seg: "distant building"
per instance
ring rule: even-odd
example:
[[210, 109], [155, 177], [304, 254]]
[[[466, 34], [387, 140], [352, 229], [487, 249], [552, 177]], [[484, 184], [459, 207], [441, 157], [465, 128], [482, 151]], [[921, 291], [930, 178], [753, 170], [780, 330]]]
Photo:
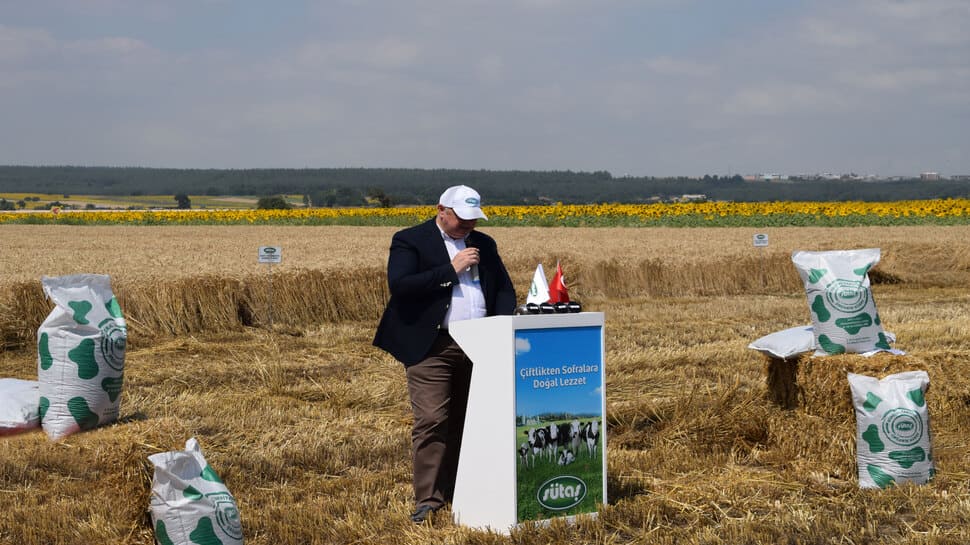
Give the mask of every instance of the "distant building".
[[673, 199], [678, 202], [689, 202], [706, 201], [707, 199], [706, 194], [684, 194], [677, 198]]
[[970, 181], [970, 175], [954, 175], [949, 177], [951, 180], [964, 181]]
[[742, 176], [742, 179], [746, 181], [768, 181], [789, 180], [789, 176], [775, 173], [768, 173], [762, 174], [758, 174], [748, 175]]
[[920, 179], [924, 181], [937, 181], [941, 179], [941, 176], [936, 172], [922, 172], [920, 175]]

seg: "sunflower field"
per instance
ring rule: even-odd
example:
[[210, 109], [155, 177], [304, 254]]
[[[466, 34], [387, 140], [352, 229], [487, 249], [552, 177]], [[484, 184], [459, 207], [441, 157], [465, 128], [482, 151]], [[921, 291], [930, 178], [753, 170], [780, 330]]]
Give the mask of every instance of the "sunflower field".
[[[515, 206], [488, 206], [484, 208], [491, 226], [660, 227], [685, 227], [836, 226], [905, 225], [960, 225], [970, 223], [970, 199], [938, 199], [885, 202], [694, 202], [678, 203]], [[407, 226], [431, 217], [431, 205], [418, 207], [300, 208], [285, 210], [247, 209], [133, 210], [105, 211], [101, 210], [79, 211], [69, 210], [26, 213], [0, 213], [0, 224], [139, 225], [393, 225]]]

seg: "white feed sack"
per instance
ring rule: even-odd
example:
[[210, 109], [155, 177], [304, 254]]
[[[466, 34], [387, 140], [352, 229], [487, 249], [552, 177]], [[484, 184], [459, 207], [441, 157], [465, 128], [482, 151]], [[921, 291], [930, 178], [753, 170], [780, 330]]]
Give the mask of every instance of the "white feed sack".
[[816, 355], [826, 355], [848, 353], [866, 353], [876, 351], [891, 351], [889, 341], [884, 332], [871, 292], [868, 271], [878, 263], [880, 256], [880, 249], [812, 252], [806, 251], [793, 252], [792, 259], [804, 284], [811, 315], [816, 343]]
[[241, 545], [244, 539], [236, 501], [203, 456], [199, 443], [195, 438], [190, 438], [186, 443], [184, 451], [171, 451], [152, 455], [147, 458], [154, 465], [154, 473], [150, 508], [153, 527], [157, 543], [167, 545], [183, 545], [202, 544]]
[[923, 484], [929, 481], [934, 474], [928, 411], [925, 400], [925, 394], [929, 384], [928, 374], [924, 371], [911, 371], [888, 376], [880, 380], [871, 377], [849, 373], [848, 377], [855, 411], [857, 427], [857, 457], [859, 484], [861, 488], [886, 488], [897, 483], [908, 482]]
[[790, 358], [815, 349], [815, 340], [813, 332], [813, 326], [807, 325], [784, 329], [764, 336], [750, 343], [747, 348], [761, 352], [768, 356], [783, 359]]
[[[757, 339], [749, 344], [748, 348], [758, 351], [770, 357], [782, 359], [796, 358], [805, 353], [815, 351], [817, 347], [814, 332], [814, 328], [811, 324], [777, 331]], [[891, 344], [895, 342], [895, 335], [891, 332], [885, 331], [886, 340]]]
[[39, 402], [39, 387], [37, 381], [8, 378], [1, 378], [0, 383], [0, 435], [9, 435], [40, 427]]
[[38, 373], [41, 425], [51, 439], [59, 439], [81, 430], [86, 430], [115, 421], [119, 415], [127, 332], [120, 307], [112, 292], [108, 275], [79, 274], [67, 276], [42, 278], [43, 290], [56, 305], [38, 329]]

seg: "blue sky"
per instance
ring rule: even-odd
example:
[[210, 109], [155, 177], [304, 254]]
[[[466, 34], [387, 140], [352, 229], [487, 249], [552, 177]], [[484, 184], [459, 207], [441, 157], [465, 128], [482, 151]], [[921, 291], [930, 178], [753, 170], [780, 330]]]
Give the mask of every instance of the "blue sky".
[[0, 164], [137, 166], [191, 168], [386, 167], [609, 171], [615, 175], [679, 175], [829, 172], [892, 175], [937, 171], [945, 175], [970, 173], [970, 3], [965, 0], [643, 0], [257, 1], [240, 0], [37, 0], [0, 3]]

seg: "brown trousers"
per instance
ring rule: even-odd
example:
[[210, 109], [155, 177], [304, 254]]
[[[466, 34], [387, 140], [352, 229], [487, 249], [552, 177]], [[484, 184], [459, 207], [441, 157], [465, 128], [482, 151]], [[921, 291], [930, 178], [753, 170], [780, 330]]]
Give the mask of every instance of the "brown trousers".
[[436, 509], [451, 501], [453, 497], [460, 448], [471, 375], [472, 363], [450, 336], [442, 331], [425, 360], [406, 368], [407, 384], [414, 418], [412, 444], [413, 483], [416, 507], [429, 506]]

